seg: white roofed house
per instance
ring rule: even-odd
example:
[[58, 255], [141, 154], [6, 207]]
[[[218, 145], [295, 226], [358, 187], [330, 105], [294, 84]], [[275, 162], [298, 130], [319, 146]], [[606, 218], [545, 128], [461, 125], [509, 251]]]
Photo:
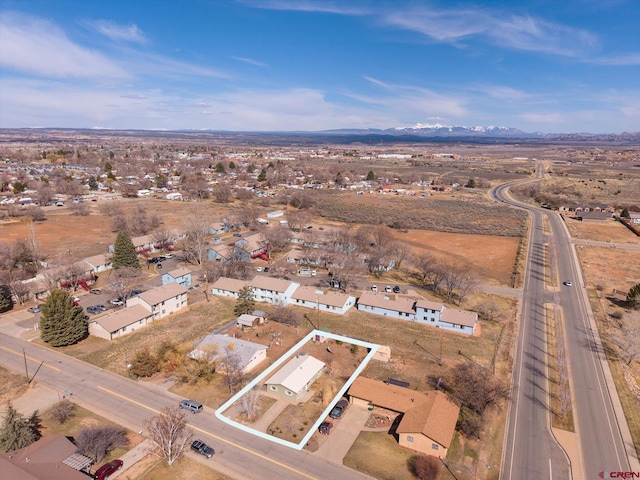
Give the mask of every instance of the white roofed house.
[[173, 282], [162, 286], [149, 290], [138, 295], [127, 299], [126, 306], [141, 305], [149, 310], [153, 315], [154, 320], [168, 316], [177, 312], [188, 306], [187, 295], [187, 288], [177, 283]]
[[211, 288], [212, 294], [222, 296], [234, 298], [238, 298], [239, 292], [244, 288], [249, 285], [249, 282], [242, 280], [234, 279], [225, 277], [221, 277], [214, 282]]
[[416, 321], [433, 325], [439, 325], [441, 315], [445, 308], [443, 304], [423, 299], [419, 299], [416, 303]]
[[285, 306], [291, 303], [291, 297], [293, 293], [300, 285], [294, 282], [260, 275], [256, 275], [250, 283], [253, 291], [253, 297], [255, 301], [269, 303], [280, 306]]
[[243, 314], [236, 318], [236, 326], [241, 327], [246, 327], [250, 328], [258, 325], [262, 325], [265, 320], [264, 315], [257, 315]]
[[342, 315], [355, 305], [356, 297], [344, 293], [331, 291], [327, 292], [310, 286], [299, 286], [292, 294], [290, 303], [293, 305], [319, 310]]
[[216, 361], [223, 369], [226, 362], [234, 361], [243, 374], [247, 374], [251, 371], [267, 358], [267, 346], [239, 339], [225, 335], [213, 334], [207, 335], [189, 355], [190, 358], [199, 359], [206, 359], [211, 362]]
[[268, 391], [296, 403], [302, 395], [310, 390], [311, 385], [319, 378], [324, 371], [325, 365], [323, 362], [309, 355], [302, 354], [298, 354], [290, 360], [265, 382]]

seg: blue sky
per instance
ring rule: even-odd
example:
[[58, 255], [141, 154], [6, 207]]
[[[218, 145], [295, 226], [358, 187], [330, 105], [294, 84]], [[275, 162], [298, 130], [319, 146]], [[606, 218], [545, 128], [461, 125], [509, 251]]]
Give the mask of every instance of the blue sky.
[[527, 131], [606, 133], [640, 130], [640, 3], [636, 0], [501, 0], [478, 2], [450, 0], [381, 1], [285, 0], [200, 0], [166, 1], [0, 0], [0, 127], [46, 127], [140, 129], [206, 129], [240, 131], [311, 131], [338, 128], [384, 128], [422, 124], [509, 126]]

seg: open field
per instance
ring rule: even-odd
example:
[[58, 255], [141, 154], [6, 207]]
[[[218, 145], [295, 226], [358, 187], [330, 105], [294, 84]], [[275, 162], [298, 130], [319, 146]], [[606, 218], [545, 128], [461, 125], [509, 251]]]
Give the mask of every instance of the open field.
[[358, 195], [350, 194], [323, 195], [316, 208], [320, 216], [333, 221], [360, 224], [377, 224], [446, 232], [520, 237], [523, 233], [527, 216], [523, 211], [492, 202], [481, 194], [465, 199], [456, 198], [454, 193], [451, 197], [403, 197], [392, 195]]
[[573, 220], [570, 216], [565, 215], [566, 220], [566, 224], [573, 238], [605, 242], [627, 244], [640, 244], [640, 238], [619, 222], [611, 220], [604, 222], [593, 222]]
[[609, 293], [614, 289], [626, 292], [635, 284], [640, 281], [640, 251], [577, 245], [576, 247], [587, 287], [599, 286], [605, 293]]

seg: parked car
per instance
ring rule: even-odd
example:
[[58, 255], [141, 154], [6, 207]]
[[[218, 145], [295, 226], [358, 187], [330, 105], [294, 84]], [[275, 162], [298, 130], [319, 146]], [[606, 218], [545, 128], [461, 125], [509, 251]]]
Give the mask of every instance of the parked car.
[[215, 452], [213, 448], [209, 446], [205, 443], [200, 440], [195, 440], [191, 445], [191, 450], [204, 456], [207, 458], [211, 458]]
[[391, 293], [392, 291], [392, 287], [390, 286], [386, 286], [385, 288], [385, 292], [387, 293]]
[[269, 272], [270, 268], [271, 267], [264, 267], [263, 271], [265, 272]]
[[263, 267], [257, 267], [256, 270], [257, 272], [261, 272], [263, 271]]
[[340, 399], [334, 407], [330, 413], [330, 417], [336, 419], [337, 419], [341, 418], [347, 408], [349, 403], [346, 399]]
[[129, 298], [135, 296], [136, 296], [144, 292], [143, 290], [135, 289], [137, 290], [133, 290], [129, 295]]
[[378, 290], [377, 285], [372, 285], [371, 287], [371, 291], [373, 292], [377, 292]]
[[147, 260], [148, 264], [155, 264], [159, 263], [163, 261], [163, 258], [161, 257], [154, 257]]
[[331, 434], [330, 433], [331, 428], [333, 427], [333, 423], [329, 421], [326, 421], [321, 423], [318, 429], [320, 434], [327, 435]]
[[317, 275], [317, 271], [316, 270], [312, 270], [311, 272], [311, 276], [315, 276]]
[[176, 256], [172, 253], [167, 253], [169, 254], [164, 254], [160, 257], [162, 258], [165, 259], [171, 259], [175, 257]]
[[397, 285], [393, 287], [393, 293], [397, 294], [400, 293], [400, 287]]
[[93, 478], [96, 480], [106, 480], [114, 473], [119, 470], [123, 468], [123, 460], [116, 459], [100, 467], [95, 473]]
[[110, 303], [115, 306], [124, 306], [124, 302], [119, 298], [116, 298], [111, 300], [110, 299]]
[[102, 311], [107, 311], [108, 309], [105, 305], [101, 304], [98, 304], [94, 306]]
[[239, 233], [234, 233], [233, 236], [236, 237], [241, 237], [243, 236]]
[[41, 309], [40, 305], [35, 305], [37, 306], [29, 307], [28, 310], [31, 313], [38, 313], [42, 310]]
[[94, 305], [86, 308], [86, 311], [91, 314], [94, 315], [96, 315], [102, 312], [102, 310], [96, 306]]
[[100, 289], [96, 288], [89, 290], [89, 293], [98, 295], [102, 293]]

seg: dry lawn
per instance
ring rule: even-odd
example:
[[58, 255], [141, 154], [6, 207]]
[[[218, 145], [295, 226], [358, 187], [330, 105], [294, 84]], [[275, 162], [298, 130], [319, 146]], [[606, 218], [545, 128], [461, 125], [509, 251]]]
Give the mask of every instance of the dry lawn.
[[619, 222], [614, 221], [598, 222], [578, 221], [566, 216], [565, 215], [567, 225], [573, 238], [596, 241], [618, 243], [640, 244], [640, 238]]
[[598, 286], [606, 293], [610, 293], [615, 289], [626, 293], [632, 286], [640, 281], [640, 251], [578, 245], [576, 248], [587, 286], [591, 287]]
[[139, 462], [133, 468], [128, 470], [119, 477], [125, 480], [222, 480], [231, 480], [231, 478], [214, 470], [208, 465], [202, 464], [188, 457], [183, 457], [170, 467], [168, 467], [165, 461], [153, 456], [147, 456]]

